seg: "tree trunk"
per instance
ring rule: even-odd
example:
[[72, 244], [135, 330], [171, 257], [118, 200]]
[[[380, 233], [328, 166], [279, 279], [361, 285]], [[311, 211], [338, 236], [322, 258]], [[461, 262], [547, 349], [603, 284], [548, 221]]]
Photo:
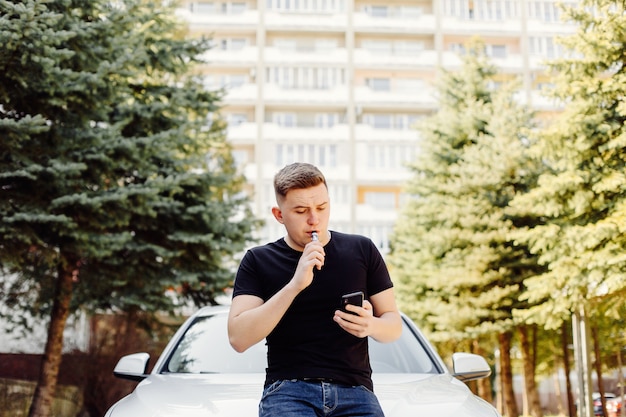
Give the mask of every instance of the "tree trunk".
[[525, 392], [528, 400], [529, 410], [529, 415], [536, 417], [543, 417], [543, 413], [540, 402], [535, 380], [535, 364], [533, 358], [535, 357], [533, 353], [528, 335], [528, 327], [523, 325], [519, 327], [520, 341], [522, 355]]
[[596, 324], [591, 325], [591, 333], [595, 359], [594, 364], [595, 371], [597, 376], [597, 385], [600, 396], [602, 408], [602, 416], [607, 417], [606, 406], [606, 400], [604, 396], [605, 392], [603, 381], [602, 371], [601, 354], [598, 337], [598, 328]]
[[503, 414], [509, 417], [518, 417], [519, 413], [513, 387], [513, 377], [510, 354], [512, 334], [508, 332], [498, 334], [500, 350], [500, 359], [501, 387], [499, 387], [502, 392], [504, 407]]
[[562, 352], [563, 358], [563, 363], [565, 380], [566, 384], [567, 406], [568, 414], [570, 417], [574, 417], [576, 414], [574, 403], [574, 399], [572, 391], [572, 386], [570, 376], [571, 372], [570, 359], [570, 354], [569, 345], [570, 341], [568, 333], [568, 327], [570, 324], [564, 322], [562, 326], [561, 343]]
[[78, 271], [71, 263], [69, 268], [59, 267], [53, 304], [45, 349], [37, 384], [32, 402], [29, 411], [28, 417], [50, 417], [52, 409], [52, 403], [54, 398], [62, 356], [63, 334], [68, 317], [71, 298], [73, 281], [78, 276]]
[[[477, 381], [477, 388], [478, 394], [481, 398], [490, 403], [493, 403], [492, 386], [490, 378], [483, 378], [478, 380]], [[484, 357], [486, 356], [484, 349], [480, 345], [477, 339], [472, 342], [473, 346], [472, 351]]]

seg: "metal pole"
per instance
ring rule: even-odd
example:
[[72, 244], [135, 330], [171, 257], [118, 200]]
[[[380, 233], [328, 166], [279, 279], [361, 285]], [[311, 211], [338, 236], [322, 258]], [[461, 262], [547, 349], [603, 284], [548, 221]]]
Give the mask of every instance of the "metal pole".
[[592, 402], [592, 392], [590, 364], [590, 356], [588, 348], [588, 326], [584, 306], [580, 306], [578, 310], [572, 315], [573, 337], [577, 376], [578, 382], [578, 402], [577, 413], [578, 417], [594, 417]]
[[495, 369], [496, 373], [495, 378], [496, 402], [496, 408], [502, 415], [503, 413], [502, 384], [501, 372], [500, 355], [500, 349], [496, 348], [494, 353], [495, 359]]
[[618, 384], [620, 388], [620, 404], [621, 402], [620, 415], [622, 417], [626, 417], [626, 407], [624, 383], [623, 372], [623, 368], [621, 356], [622, 356], [622, 351], [621, 347], [618, 351], [618, 355], [617, 360], [619, 373], [618, 374]]
[[590, 333], [589, 326], [584, 305], [580, 305], [581, 329], [581, 341], [583, 365], [584, 374], [585, 390], [586, 395], [585, 397], [587, 404], [586, 411], [587, 409], [587, 417], [594, 417], [593, 402], [592, 398], [593, 386], [591, 376], [591, 361], [589, 345], [590, 347]]

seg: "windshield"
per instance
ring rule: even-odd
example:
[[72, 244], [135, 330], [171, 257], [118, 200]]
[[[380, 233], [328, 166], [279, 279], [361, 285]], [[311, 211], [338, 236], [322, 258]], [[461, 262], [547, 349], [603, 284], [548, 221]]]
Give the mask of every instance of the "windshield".
[[[229, 344], [227, 332], [227, 317], [224, 313], [210, 316], [199, 317], [194, 320], [177, 344], [164, 366], [162, 372], [171, 373], [264, 373], [267, 366], [266, 350], [265, 341], [259, 343], [242, 353], [237, 353]], [[437, 366], [429, 353], [428, 348], [423, 345], [408, 325], [403, 320], [403, 330], [401, 338], [392, 343], [383, 344], [369, 339], [371, 367], [374, 373], [438, 373]]]

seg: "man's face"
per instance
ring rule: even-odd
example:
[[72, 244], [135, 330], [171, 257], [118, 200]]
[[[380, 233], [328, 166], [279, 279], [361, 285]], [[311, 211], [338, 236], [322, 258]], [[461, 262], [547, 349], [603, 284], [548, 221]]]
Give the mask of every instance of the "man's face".
[[282, 201], [280, 201], [278, 207], [273, 208], [272, 212], [277, 220], [284, 225], [287, 231], [287, 242], [293, 249], [302, 250], [307, 243], [311, 241], [311, 234], [314, 230], [318, 233], [320, 241], [324, 243], [328, 242], [328, 226], [330, 211], [330, 205], [328, 191], [325, 185], [322, 183], [316, 186], [304, 189], [294, 189], [289, 191]]

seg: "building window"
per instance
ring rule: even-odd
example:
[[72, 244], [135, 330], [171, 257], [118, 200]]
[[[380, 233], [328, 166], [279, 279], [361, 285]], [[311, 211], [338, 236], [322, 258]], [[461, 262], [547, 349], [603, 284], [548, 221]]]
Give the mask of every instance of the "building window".
[[247, 43], [246, 39], [242, 38], [226, 38], [220, 40], [219, 44], [220, 50], [228, 50], [232, 51], [241, 50], [245, 47]]
[[282, 166], [299, 161], [306, 161], [323, 168], [333, 168], [337, 166], [337, 146], [332, 144], [322, 145], [286, 144], [277, 144], [275, 150], [275, 158], [277, 166]]
[[415, 6], [401, 6], [399, 9], [399, 15], [403, 18], [417, 18], [421, 16], [423, 12], [421, 7]]
[[451, 43], [449, 46], [450, 51], [459, 55], [464, 55], [465, 53], [465, 46], [461, 43]]
[[363, 116], [363, 124], [369, 125], [375, 129], [388, 129], [407, 130], [414, 129], [417, 121], [422, 117], [414, 114], [383, 114], [365, 113]]
[[391, 82], [389, 78], [370, 78], [366, 79], [366, 85], [370, 87], [372, 90], [377, 91], [390, 91], [391, 89]]
[[470, 20], [488, 20], [501, 21], [507, 19], [519, 19], [518, 0], [443, 0], [443, 15], [447, 16]]
[[[556, 22], [560, 20], [560, 15], [559, 2], [547, 1], [528, 1], [528, 10], [530, 19], [535, 19], [546, 22]], [[566, 4], [572, 2], [565, 2]]]
[[211, 14], [216, 12], [217, 11], [217, 7], [215, 3], [213, 2], [196, 2], [190, 4], [190, 8], [192, 12], [202, 14]]
[[235, 88], [240, 87], [245, 84], [247, 83], [247, 79], [248, 77], [244, 75], [230, 75], [226, 77], [225, 77], [223, 82], [223, 86], [226, 88]]
[[339, 117], [338, 113], [316, 113], [315, 116], [315, 127], [320, 128], [328, 128], [332, 127], [338, 123]]
[[373, 17], [385, 18], [389, 16], [389, 10], [388, 6], [378, 5], [373, 5], [371, 6], [366, 6], [365, 8], [365, 12], [369, 15]]
[[249, 155], [247, 151], [245, 150], [234, 149], [232, 152], [233, 157], [235, 162], [235, 165], [240, 169], [245, 167], [250, 161]]
[[363, 49], [364, 49], [371, 53], [376, 54], [382, 54], [384, 55], [392, 53], [392, 46], [391, 42], [387, 41], [364, 40], [362, 44]]
[[230, 3], [223, 3], [222, 5], [222, 9], [225, 14], [241, 14], [245, 12], [247, 7], [246, 3], [240, 2], [234, 2]]
[[271, 11], [307, 13], [326, 12], [341, 12], [345, 10], [345, 0], [266, 0], [266, 9]]
[[227, 122], [229, 126], [237, 126], [247, 122], [247, 115], [244, 113], [228, 113], [226, 117]]
[[396, 41], [394, 44], [394, 54], [401, 56], [414, 56], [418, 54], [424, 50], [424, 43], [421, 41]]
[[332, 184], [329, 184], [329, 196], [331, 203], [335, 204], [350, 205], [352, 200], [350, 191], [351, 189], [348, 185], [338, 184], [333, 182]]
[[204, 77], [204, 84], [206, 88], [210, 90], [222, 88], [236, 88], [242, 86], [248, 82], [248, 76], [240, 74], [227, 74], [222, 76], [214, 75], [208, 75]]
[[388, 114], [375, 114], [370, 116], [371, 126], [376, 129], [389, 129], [393, 127], [392, 120], [392, 115]]
[[504, 45], [489, 45], [488, 48], [488, 54], [490, 57], [497, 58], [506, 58], [507, 54], [506, 46]]
[[378, 169], [383, 170], [404, 170], [406, 164], [411, 162], [414, 160], [416, 152], [416, 147], [412, 145], [399, 144], [395, 145], [391, 144], [372, 144], [367, 147], [367, 164], [368, 168], [374, 170]]
[[325, 53], [330, 52], [336, 49], [337, 47], [337, 42], [336, 40], [328, 39], [317, 39], [314, 44], [314, 48], [315, 52], [320, 53]]
[[297, 117], [295, 113], [277, 112], [272, 115], [272, 121], [282, 127], [297, 127]]
[[363, 224], [359, 223], [357, 233], [370, 238], [373, 242], [378, 248], [380, 252], [384, 254], [390, 252], [390, 246], [389, 237], [393, 232], [393, 224]]
[[540, 56], [544, 58], [555, 58], [560, 57], [564, 55], [563, 46], [555, 44], [553, 37], [529, 37], [529, 51], [531, 55]]
[[332, 67], [315, 67], [311, 68], [299, 67], [270, 67], [266, 69], [266, 78], [269, 84], [276, 84], [282, 88], [311, 89], [331, 89], [337, 86], [345, 84], [345, 72], [344, 68]]
[[399, 78], [395, 82], [394, 90], [398, 92], [405, 93], [412, 93], [417, 92], [423, 89], [424, 85], [424, 81], [420, 79], [412, 78]]
[[395, 209], [396, 203], [396, 198], [395, 193], [391, 192], [364, 192], [364, 203], [373, 207], [380, 209]]

